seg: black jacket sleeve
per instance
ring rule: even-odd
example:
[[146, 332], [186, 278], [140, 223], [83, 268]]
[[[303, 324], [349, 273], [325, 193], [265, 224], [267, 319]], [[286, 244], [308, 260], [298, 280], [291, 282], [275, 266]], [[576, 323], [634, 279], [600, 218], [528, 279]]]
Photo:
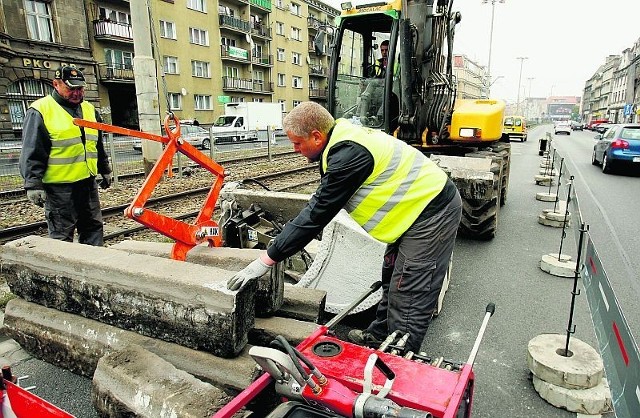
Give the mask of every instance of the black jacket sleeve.
[[372, 172], [374, 167], [373, 155], [364, 147], [351, 141], [345, 141], [332, 147], [327, 158], [327, 171], [321, 175], [321, 183], [309, 202], [293, 220], [287, 223], [280, 234], [274, 239], [274, 243], [267, 251], [269, 257], [276, 261], [280, 261], [303, 249], [312, 239], [316, 237], [344, 206]]
[[26, 112], [23, 122], [22, 139], [22, 148], [19, 160], [20, 173], [24, 179], [24, 188], [28, 190], [31, 189], [43, 189], [43, 185], [42, 181], [47, 167], [51, 146], [51, 142], [48, 132], [45, 127], [42, 115], [35, 108], [29, 108]]

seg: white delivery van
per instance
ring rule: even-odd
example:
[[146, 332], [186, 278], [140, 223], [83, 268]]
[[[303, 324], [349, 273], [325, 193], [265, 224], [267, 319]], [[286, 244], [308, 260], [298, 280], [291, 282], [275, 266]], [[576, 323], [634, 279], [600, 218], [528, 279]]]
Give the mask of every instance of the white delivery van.
[[253, 102], [241, 102], [239, 103], [226, 103], [224, 114], [218, 117], [211, 128], [211, 132], [217, 142], [254, 141], [258, 139], [258, 131], [265, 131], [269, 129], [272, 131], [282, 129], [282, 107], [280, 103]]

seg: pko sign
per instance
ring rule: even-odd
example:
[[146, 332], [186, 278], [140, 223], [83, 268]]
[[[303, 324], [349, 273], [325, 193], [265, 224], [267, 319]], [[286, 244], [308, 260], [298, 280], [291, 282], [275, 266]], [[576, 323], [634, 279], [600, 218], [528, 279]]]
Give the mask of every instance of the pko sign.
[[633, 104], [625, 104], [624, 107], [624, 116], [628, 116], [632, 114], [632, 112]]

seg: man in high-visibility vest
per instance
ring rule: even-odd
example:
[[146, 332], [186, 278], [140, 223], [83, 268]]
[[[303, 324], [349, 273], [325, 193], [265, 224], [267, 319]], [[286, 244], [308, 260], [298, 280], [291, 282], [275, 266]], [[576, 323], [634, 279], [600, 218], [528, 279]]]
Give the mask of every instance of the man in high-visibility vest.
[[95, 129], [78, 127], [72, 123], [72, 118], [81, 118], [92, 121], [101, 121], [93, 105], [84, 101], [84, 90], [86, 83], [83, 73], [74, 66], [64, 65], [56, 70], [53, 82], [54, 91], [49, 95], [32, 103], [25, 115], [22, 134], [23, 146], [19, 163], [28, 199], [37, 206], [44, 206], [49, 236], [57, 240], [72, 241], [77, 228], [79, 243], [103, 246], [103, 226], [96, 177], [100, 174], [100, 187], [107, 188], [111, 185], [111, 170], [101, 137], [101, 132]]
[[462, 204], [457, 188], [444, 171], [419, 151], [405, 143], [383, 132], [354, 125], [345, 119], [335, 120], [325, 108], [315, 102], [305, 102], [294, 108], [283, 121], [283, 126], [295, 151], [321, 164], [321, 184], [306, 206], [276, 237], [266, 252], [229, 280], [227, 288], [237, 290], [247, 283], [267, 273], [272, 266], [299, 251], [321, 232], [342, 208], [372, 237], [387, 244], [382, 267], [383, 296], [378, 306], [375, 319], [366, 330], [352, 330], [348, 337], [355, 343], [371, 346], [379, 345], [388, 335], [396, 330], [410, 335], [406, 348], [418, 353], [429, 324], [437, 308], [438, 297], [449, 265], [461, 216]]

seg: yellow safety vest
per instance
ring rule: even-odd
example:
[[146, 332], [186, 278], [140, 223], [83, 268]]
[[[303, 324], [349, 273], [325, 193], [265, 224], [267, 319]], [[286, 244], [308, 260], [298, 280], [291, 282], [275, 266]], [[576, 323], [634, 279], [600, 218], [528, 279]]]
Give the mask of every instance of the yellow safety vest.
[[326, 148], [322, 154], [322, 166], [325, 173], [327, 169], [327, 156], [331, 148], [339, 142], [347, 140], [355, 142], [365, 147], [374, 157], [374, 170], [348, 202], [345, 207], [350, 216], [374, 238], [385, 243], [395, 242], [413, 223], [425, 208], [443, 189], [447, 181], [447, 174], [415, 148], [380, 131], [353, 125], [344, 119], [338, 119]]
[[[98, 154], [97, 149], [98, 131], [91, 128], [84, 128], [86, 141], [83, 146], [80, 128], [72, 123], [73, 117], [49, 95], [34, 102], [30, 106], [39, 111], [43, 118], [45, 126], [50, 136], [52, 145], [48, 161], [48, 165], [43, 178], [43, 183], [71, 183], [97, 175], [97, 168]], [[84, 100], [81, 104], [83, 119], [96, 122], [94, 106]]]

